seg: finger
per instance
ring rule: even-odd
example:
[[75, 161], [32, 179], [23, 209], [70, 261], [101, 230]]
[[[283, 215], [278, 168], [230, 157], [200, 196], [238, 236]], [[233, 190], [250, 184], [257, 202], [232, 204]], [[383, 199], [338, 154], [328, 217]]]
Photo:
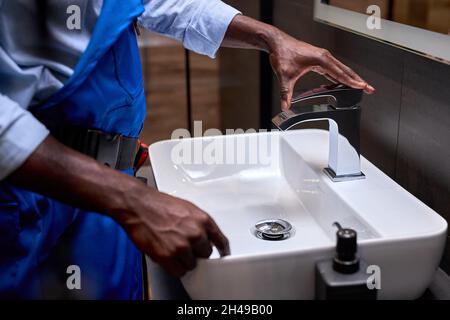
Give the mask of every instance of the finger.
[[368, 85], [364, 82], [361, 82], [354, 79], [336, 64], [334, 63], [332, 59], [327, 59], [327, 60], [323, 62], [323, 66], [322, 66], [324, 70], [328, 75], [342, 83], [349, 86], [353, 88], [363, 89]]
[[338, 81], [329, 75], [325, 74], [323, 76], [329, 81], [333, 83], [333, 84], [337, 84], [338, 82]]
[[335, 58], [334, 58], [332, 54], [327, 51], [324, 51], [324, 54], [321, 55], [320, 65], [326, 73], [340, 82], [351, 87], [355, 88], [364, 89], [368, 84], [361, 79], [356, 79], [346, 72], [343, 67], [344, 65], [339, 61]]
[[176, 277], [180, 277], [184, 275], [185, 274], [187, 270], [186, 269], [180, 262], [175, 259], [170, 259], [160, 262], [160, 264], [166, 272], [167, 272], [172, 276]]
[[296, 80], [290, 80], [286, 81], [281, 81], [280, 84], [280, 89], [281, 107], [282, 111], [287, 110], [290, 108], [295, 84]]
[[221, 256], [225, 256], [230, 255], [231, 251], [230, 252], [229, 242], [225, 235], [224, 235], [215, 222], [211, 219], [210, 219], [208, 224], [207, 227], [208, 237], [209, 239], [214, 245], [218, 250]]
[[336, 84], [339, 82], [331, 76], [324, 72], [322, 68], [319, 66], [315, 66], [317, 67], [312, 67], [311, 70], [312, 71], [319, 74], [323, 76], [328, 80], [333, 83]]
[[352, 78], [357, 81], [362, 83], [366, 83], [366, 81], [365, 81], [349, 67], [337, 59], [333, 56], [331, 56], [331, 58], [335, 64]]
[[193, 252], [196, 257], [201, 258], [207, 258], [211, 255], [212, 251], [213, 250], [210, 242], [207, 236], [205, 234], [200, 240], [196, 241], [193, 245]]
[[376, 90], [370, 85], [355, 72], [349, 67], [334, 57], [332, 55], [332, 60], [345, 72], [351, 77], [355, 80], [359, 82], [364, 83], [365, 85], [364, 91], [369, 94], [373, 93]]
[[178, 255], [178, 260], [183, 267], [184, 267], [186, 271], [194, 269], [196, 267], [197, 263], [196, 259], [193, 253], [190, 248], [188, 249], [189, 248], [182, 250]]

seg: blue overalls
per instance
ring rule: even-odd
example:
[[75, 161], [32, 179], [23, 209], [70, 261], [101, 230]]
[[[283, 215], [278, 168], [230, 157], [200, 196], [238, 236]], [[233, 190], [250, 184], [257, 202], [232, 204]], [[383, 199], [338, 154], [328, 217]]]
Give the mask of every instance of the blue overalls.
[[[107, 216], [85, 212], [32, 192], [20, 189], [3, 180], [0, 184], [0, 298], [44, 299], [49, 298], [126, 299], [141, 299], [143, 293], [141, 255], [119, 225]], [[142, 129], [145, 113], [145, 100], [139, 53], [133, 22], [145, 10], [141, 0], [105, 0], [89, 44], [76, 66], [73, 74], [62, 88], [45, 103], [30, 110], [39, 120], [50, 127], [56, 125], [77, 125], [136, 138]], [[73, 274], [67, 272], [67, 268], [72, 265], [79, 266], [81, 290], [67, 288], [66, 280]]]

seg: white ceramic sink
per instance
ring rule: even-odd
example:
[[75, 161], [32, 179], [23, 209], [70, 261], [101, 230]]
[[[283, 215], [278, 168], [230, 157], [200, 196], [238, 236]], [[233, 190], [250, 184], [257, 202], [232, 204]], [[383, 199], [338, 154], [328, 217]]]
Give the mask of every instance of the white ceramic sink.
[[[367, 179], [347, 182], [332, 182], [322, 171], [328, 160], [328, 131], [307, 129], [288, 132], [275, 132], [164, 141], [153, 144], [150, 148], [151, 161], [157, 186], [160, 191], [189, 200], [210, 214], [230, 240], [231, 255], [221, 259], [215, 251], [209, 260], [200, 260], [196, 269], [182, 278], [182, 283], [192, 299], [314, 299], [314, 268], [316, 261], [333, 256], [336, 230], [331, 224], [336, 221], [345, 227], [351, 227], [358, 232], [359, 254], [368, 264], [380, 266], [381, 272], [381, 290], [377, 293], [380, 299], [413, 299], [419, 297], [429, 285], [441, 259], [446, 239], [447, 224], [444, 219], [397, 184], [363, 157], [360, 164]], [[271, 218], [287, 220], [295, 229], [295, 234], [285, 241], [269, 241], [258, 239], [251, 231], [257, 221]], [[223, 146], [224, 164], [181, 164], [174, 157], [182, 147], [209, 153], [212, 146]], [[229, 164], [236, 146], [241, 146], [241, 164]], [[248, 157], [258, 154], [257, 160]]]

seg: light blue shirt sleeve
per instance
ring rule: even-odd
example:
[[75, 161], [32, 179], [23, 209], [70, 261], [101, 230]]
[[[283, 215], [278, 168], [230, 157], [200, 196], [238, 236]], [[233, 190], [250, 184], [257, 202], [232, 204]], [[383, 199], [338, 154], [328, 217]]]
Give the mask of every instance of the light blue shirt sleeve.
[[2, 180], [22, 165], [25, 161], [32, 153], [43, 141], [47, 137], [49, 133], [45, 126], [38, 121], [31, 113], [24, 109], [18, 104], [6, 96], [0, 94], [0, 180]]
[[218, 49], [222, 42], [229, 25], [234, 17], [241, 12], [219, 0], [144, 0], [145, 6], [145, 12], [138, 18], [140, 25], [150, 30], [181, 41], [186, 48], [201, 54], [214, 58]]
[[[69, 77], [79, 56], [87, 45], [91, 27], [93, 28], [103, 0], [73, 0], [83, 8], [81, 12], [91, 12], [83, 23], [90, 27], [76, 38], [56, 21], [50, 20], [46, 21], [46, 27], [61, 40], [47, 44], [39, 35], [38, 28], [30, 30], [29, 26], [40, 21], [34, 14], [35, 1], [16, 2], [12, 0], [4, 3], [0, 12], [0, 23], [3, 29], [0, 35], [0, 180], [5, 178], [22, 165], [50, 133], [31, 113], [26, 110], [31, 103], [43, 100], [61, 87], [64, 79]], [[185, 47], [198, 53], [214, 57], [222, 42], [230, 22], [239, 11], [218, 0], [144, 0], [145, 12], [138, 20], [142, 26], [151, 30], [181, 41]], [[42, 56], [42, 52], [53, 52], [55, 48], [62, 52], [74, 52], [72, 59], [61, 55]], [[26, 35], [26, 45], [17, 45], [22, 43], [9, 35]], [[38, 56], [27, 48], [43, 46]], [[20, 57], [27, 63], [20, 63], [11, 57]], [[29, 9], [23, 12], [23, 7]], [[67, 65], [67, 60], [73, 62]], [[72, 41], [66, 41], [67, 37]]]

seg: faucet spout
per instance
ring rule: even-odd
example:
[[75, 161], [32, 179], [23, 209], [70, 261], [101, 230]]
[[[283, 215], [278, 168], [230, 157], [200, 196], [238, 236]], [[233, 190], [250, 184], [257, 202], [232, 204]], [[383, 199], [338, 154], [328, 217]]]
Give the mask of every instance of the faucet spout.
[[360, 164], [360, 126], [361, 108], [357, 104], [361, 100], [362, 94], [362, 90], [353, 89], [341, 86], [332, 86], [333, 90], [325, 89], [321, 88], [308, 92], [302, 96], [293, 99], [292, 107], [288, 110], [280, 113], [272, 119], [273, 124], [282, 131], [286, 131], [302, 123], [310, 121], [328, 120], [329, 124], [329, 156], [328, 167], [324, 169], [325, 173], [335, 182], [353, 180], [366, 178], [361, 171]]

